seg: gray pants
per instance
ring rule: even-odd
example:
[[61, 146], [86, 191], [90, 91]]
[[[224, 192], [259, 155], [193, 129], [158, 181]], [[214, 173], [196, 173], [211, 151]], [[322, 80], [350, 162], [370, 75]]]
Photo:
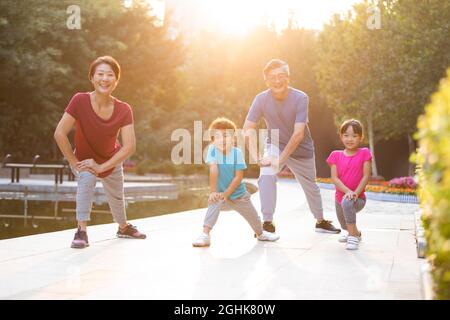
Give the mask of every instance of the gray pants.
[[[270, 167], [261, 167], [258, 182], [260, 193], [261, 209], [264, 221], [272, 221], [276, 206], [277, 193], [276, 184], [277, 179], [276, 175], [285, 164], [290, 169], [301, 186], [305, 194], [309, 208], [316, 219], [322, 219], [323, 215], [322, 198], [321, 199], [320, 189], [316, 183], [316, 173], [315, 160], [314, 158], [296, 159], [289, 157], [287, 161], [281, 164], [278, 168]], [[280, 151], [275, 145], [267, 144], [264, 153], [264, 157], [270, 156], [275, 157], [279, 157]]]
[[359, 198], [355, 201], [351, 200], [343, 199], [341, 203], [335, 202], [336, 214], [342, 229], [347, 230], [347, 224], [356, 224], [356, 213], [360, 211], [364, 208], [366, 201], [363, 199]]
[[[126, 223], [126, 218], [123, 183], [124, 183], [123, 169], [122, 165], [118, 165], [111, 174], [104, 178], [100, 178], [103, 186], [114, 221], [120, 224]], [[95, 189], [95, 186], [97, 181], [97, 177], [88, 171], [77, 172], [73, 170], [78, 179], [76, 199], [76, 215], [77, 221], [89, 221]]]
[[229, 210], [231, 209], [236, 211], [243, 216], [251, 226], [255, 233], [259, 234], [263, 231], [260, 218], [257, 212], [250, 199], [250, 194], [247, 192], [243, 197], [232, 200], [220, 201], [213, 203], [209, 204], [205, 218], [204, 222], [204, 226], [212, 229], [218, 220], [219, 214], [221, 210]]

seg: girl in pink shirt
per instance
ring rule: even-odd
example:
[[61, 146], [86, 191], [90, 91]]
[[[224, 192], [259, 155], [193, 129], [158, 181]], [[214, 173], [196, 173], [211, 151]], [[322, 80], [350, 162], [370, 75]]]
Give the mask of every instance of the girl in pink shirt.
[[326, 161], [331, 166], [331, 177], [336, 188], [335, 200], [336, 214], [343, 230], [347, 230], [348, 234], [343, 234], [339, 240], [341, 242], [346, 242], [346, 249], [353, 250], [357, 250], [361, 239], [361, 232], [358, 231], [356, 224], [356, 213], [362, 210], [366, 202], [364, 191], [371, 174], [371, 161], [372, 157], [369, 149], [359, 147], [363, 139], [363, 129], [361, 124], [358, 120], [352, 119], [344, 122], [341, 126], [339, 131], [341, 140], [345, 147], [345, 150], [337, 150], [332, 152]]

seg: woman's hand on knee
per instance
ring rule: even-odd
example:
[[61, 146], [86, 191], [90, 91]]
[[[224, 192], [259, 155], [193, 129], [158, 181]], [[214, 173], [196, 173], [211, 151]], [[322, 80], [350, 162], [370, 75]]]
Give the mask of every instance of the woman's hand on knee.
[[99, 164], [98, 165], [94, 159], [84, 159], [86, 160], [79, 161], [77, 164], [77, 169], [80, 171], [87, 171], [97, 176], [101, 172], [101, 168]]

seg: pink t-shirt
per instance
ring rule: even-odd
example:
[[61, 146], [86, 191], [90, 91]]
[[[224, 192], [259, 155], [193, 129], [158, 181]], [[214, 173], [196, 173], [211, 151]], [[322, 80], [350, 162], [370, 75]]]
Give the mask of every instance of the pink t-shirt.
[[[344, 155], [344, 151], [340, 150], [336, 150], [332, 152], [326, 160], [329, 165], [336, 165], [338, 178], [343, 182], [345, 186], [354, 191], [359, 184], [363, 176], [363, 168], [364, 162], [372, 160], [371, 151], [367, 148], [359, 148], [357, 152], [351, 156]], [[338, 203], [341, 203], [344, 193], [336, 188], [335, 198]], [[365, 199], [365, 195], [364, 190], [359, 196], [359, 198]]]

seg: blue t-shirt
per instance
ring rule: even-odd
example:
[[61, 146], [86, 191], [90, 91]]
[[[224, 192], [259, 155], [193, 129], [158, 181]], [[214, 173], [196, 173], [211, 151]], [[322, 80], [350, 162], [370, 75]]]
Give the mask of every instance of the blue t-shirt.
[[[218, 192], [224, 192], [228, 187], [231, 183], [235, 175], [235, 171], [239, 170], [243, 170], [247, 168], [242, 152], [239, 148], [233, 147], [230, 151], [226, 156], [216, 147], [212, 143], [208, 149], [206, 158], [205, 162], [208, 164], [217, 163], [219, 172], [217, 183], [217, 188]], [[242, 197], [246, 192], [245, 184], [242, 181], [239, 186], [235, 190], [229, 198], [233, 200]]]
[[289, 141], [294, 131], [294, 127], [295, 123], [306, 123], [305, 136], [290, 156], [294, 158], [312, 158], [314, 155], [314, 145], [308, 125], [308, 104], [309, 100], [307, 95], [302, 91], [289, 87], [288, 95], [284, 101], [277, 101], [271, 93], [270, 89], [263, 91], [256, 96], [251, 106], [246, 119], [256, 123], [263, 117], [269, 132], [268, 141], [270, 144], [270, 131], [274, 129], [279, 129], [279, 147], [282, 152]]

